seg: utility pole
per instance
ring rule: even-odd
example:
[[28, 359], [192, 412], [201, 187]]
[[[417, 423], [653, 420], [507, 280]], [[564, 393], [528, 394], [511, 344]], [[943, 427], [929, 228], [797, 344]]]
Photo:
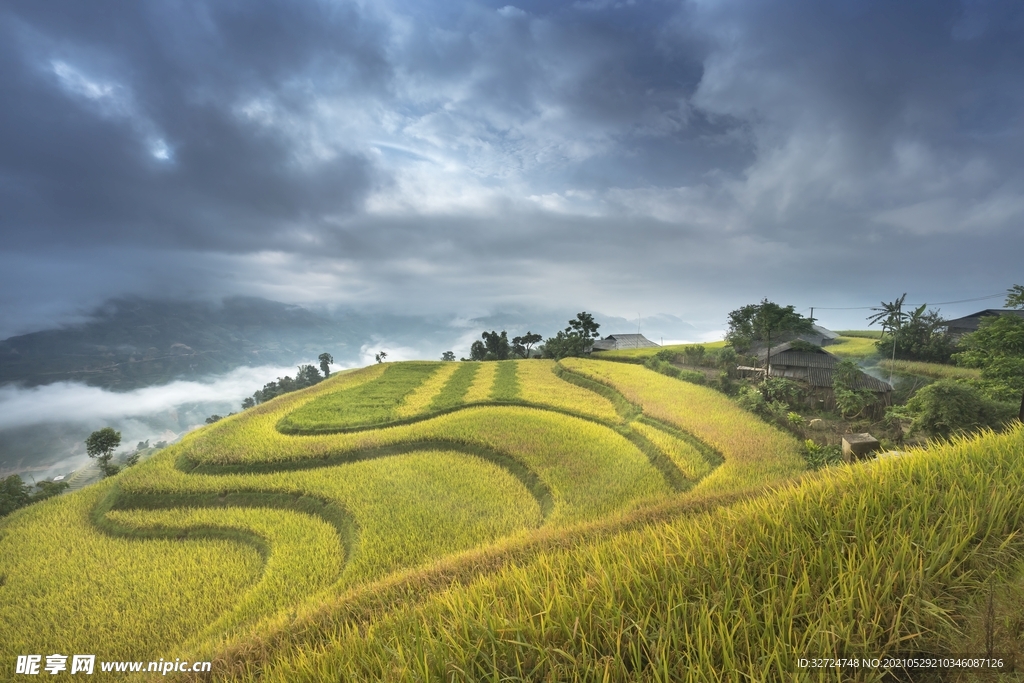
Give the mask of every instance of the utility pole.
[[640, 329], [641, 319], [639, 312], [638, 314], [638, 329], [637, 336], [635, 340], [635, 348], [638, 348], [639, 342]]

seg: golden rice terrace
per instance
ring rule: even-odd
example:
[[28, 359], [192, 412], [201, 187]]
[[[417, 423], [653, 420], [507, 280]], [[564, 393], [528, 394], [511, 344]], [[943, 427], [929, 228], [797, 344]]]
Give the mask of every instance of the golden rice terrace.
[[[100, 660], [209, 660], [213, 669], [196, 680], [699, 680], [779, 679], [802, 648], [895, 648], [926, 641], [940, 648], [958, 609], [973, 600], [977, 575], [1009, 566], [1020, 557], [1021, 497], [999, 494], [1024, 476], [1022, 429], [959, 445], [956, 457], [925, 452], [887, 464], [845, 467], [797, 480], [804, 469], [798, 441], [740, 409], [724, 395], [628, 364], [570, 359], [468, 363], [414, 362], [383, 364], [341, 373], [310, 389], [283, 396], [195, 432], [155, 457], [100, 484], [24, 509], [0, 522], [0, 679], [10, 680], [19, 654], [92, 653]], [[906, 542], [887, 550], [885, 533], [860, 547], [893, 513], [893, 486], [906, 478]], [[844, 628], [842, 600], [878, 601], [870, 628]], [[857, 593], [862, 571], [880, 581], [904, 565], [918, 572], [912, 582]], [[971, 507], [971, 494], [988, 486], [989, 508]], [[97, 673], [95, 679], [146, 679], [146, 674]], [[857, 567], [843, 565], [843, 552], [859, 553]], [[913, 506], [931, 500], [926, 513]]]

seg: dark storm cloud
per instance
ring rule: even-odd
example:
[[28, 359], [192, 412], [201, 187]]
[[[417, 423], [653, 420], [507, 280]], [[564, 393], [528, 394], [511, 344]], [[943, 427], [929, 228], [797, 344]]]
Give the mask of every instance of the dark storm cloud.
[[922, 295], [951, 300], [998, 291], [1024, 278], [1014, 254], [1024, 253], [1024, 69], [1024, 11], [1017, 1], [749, 0], [531, 2], [414, 2], [23, 3], [0, 12], [0, 231], [4, 246], [0, 304], [21, 330], [32, 322], [31, 306], [51, 317], [121, 293], [184, 295], [256, 294], [291, 301], [356, 302], [377, 307], [460, 311], [516, 302], [596, 308], [628, 318], [637, 307], [713, 321], [733, 306], [768, 296], [802, 305], [866, 305], [917, 287]]
[[306, 118], [314, 95], [303, 91], [303, 78], [358, 92], [376, 88], [387, 79], [387, 69], [372, 38], [375, 29], [351, 11], [308, 3], [229, 3], [169, 5], [104, 3], [27, 4], [11, 7], [3, 18], [0, 78], [6, 101], [0, 117], [0, 156], [5, 183], [0, 185], [5, 241], [12, 245], [55, 241], [85, 245], [108, 242], [233, 249], [273, 246], [284, 226], [310, 217], [354, 211], [373, 182], [373, 169], [361, 154], [336, 146], [311, 153], [280, 130], [268, 129], [237, 111], [242, 102], [255, 97], [271, 98], [291, 116]]

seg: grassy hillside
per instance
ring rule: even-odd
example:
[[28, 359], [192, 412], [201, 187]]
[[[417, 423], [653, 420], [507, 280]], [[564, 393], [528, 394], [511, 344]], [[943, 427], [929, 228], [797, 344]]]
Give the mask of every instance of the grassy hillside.
[[868, 358], [877, 354], [877, 350], [875, 346], [876, 339], [871, 337], [858, 335], [854, 336], [841, 335], [833, 344], [825, 347], [827, 351], [841, 358], [855, 360], [857, 361]]
[[[95, 652], [99, 659], [176, 657], [213, 660], [217, 680], [380, 680], [479, 680], [503, 673], [524, 680], [656, 679], [658, 671], [681, 671], [700, 660], [757, 674], [789, 667], [796, 645], [823, 646], [826, 632], [851, 648], [879, 646], [879, 632], [902, 638], [906, 628], [934, 625], [921, 601], [893, 608], [899, 584], [885, 578], [880, 557], [915, 575], [904, 580], [929, 604], [959, 604], [968, 599], [972, 577], [1017, 552], [1011, 533], [1019, 524], [1017, 504], [999, 497], [1021, 475], [1009, 453], [1021, 451], [1022, 431], [878, 465], [837, 470], [792, 487], [806, 472], [797, 440], [743, 411], [722, 394], [629, 364], [571, 359], [475, 363], [397, 362], [350, 371], [222, 420], [101, 484], [18, 511], [0, 522], [0, 679], [24, 653]], [[839, 626], [840, 616], [854, 598], [881, 615], [866, 626]], [[973, 490], [994, 486], [988, 510], [969, 507]], [[907, 524], [907, 537], [882, 533], [894, 523]], [[857, 581], [882, 580], [867, 593]], [[831, 595], [820, 609], [809, 596]], [[896, 499], [899, 486], [914, 494]]]
[[703, 346], [708, 350], [722, 348], [726, 345], [726, 341], [715, 341], [713, 342], [661, 346], [635, 349], [626, 349], [596, 352], [593, 357], [605, 360], [639, 360], [640, 362], [654, 356], [658, 351], [665, 349], [675, 352], [683, 353], [687, 347], [699, 346]]
[[880, 330], [842, 330], [837, 332], [840, 336], [854, 338], [865, 338], [875, 340], [881, 339], [883, 332]]

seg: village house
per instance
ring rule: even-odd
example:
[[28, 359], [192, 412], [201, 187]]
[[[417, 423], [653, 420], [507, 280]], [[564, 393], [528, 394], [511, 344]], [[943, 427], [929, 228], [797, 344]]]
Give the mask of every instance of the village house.
[[592, 352], [657, 347], [661, 346], [647, 339], [641, 334], [616, 334], [609, 335], [600, 340], [594, 342], [592, 348]]
[[977, 331], [982, 318], [1006, 315], [1016, 315], [1024, 318], [1024, 310], [1008, 309], [986, 309], [976, 313], [946, 322], [947, 333], [952, 340], [956, 341], [965, 334]]
[[[770, 376], [787, 378], [806, 384], [808, 391], [808, 401], [811, 406], [824, 407], [829, 410], [835, 407], [833, 387], [835, 369], [842, 360], [821, 348], [812, 348], [797, 341], [791, 341], [772, 347], [770, 363], [766, 363], [768, 349], [763, 349], [756, 354], [760, 367], [739, 367], [742, 376], [763, 375], [766, 364], [770, 367]], [[888, 383], [860, 371], [854, 389], [865, 389], [875, 394], [879, 406], [890, 405], [892, 386]]]

